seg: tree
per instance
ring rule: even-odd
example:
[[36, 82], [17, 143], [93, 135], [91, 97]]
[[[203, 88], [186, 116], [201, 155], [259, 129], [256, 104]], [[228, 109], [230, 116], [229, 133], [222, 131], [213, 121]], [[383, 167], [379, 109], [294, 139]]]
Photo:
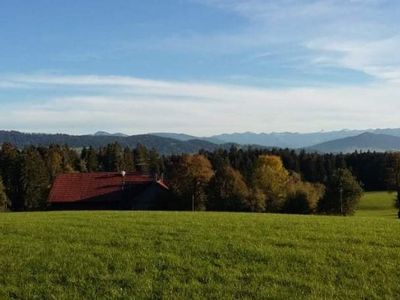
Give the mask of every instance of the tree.
[[276, 212], [282, 209], [285, 202], [286, 194], [286, 188], [289, 181], [289, 173], [284, 167], [280, 157], [272, 155], [260, 155], [256, 161], [252, 174], [252, 180], [253, 188], [264, 194], [265, 198], [265, 207], [267, 211]]
[[303, 214], [308, 214], [316, 212], [318, 205], [319, 201], [323, 198], [325, 191], [324, 185], [320, 184], [314, 184], [307, 182], [298, 181], [289, 185], [288, 189], [286, 202], [284, 208], [284, 212], [288, 213]]
[[24, 198], [24, 205], [25, 209], [31, 210], [42, 209], [46, 207], [48, 190], [49, 188], [49, 179], [45, 165], [45, 163], [37, 149], [33, 147], [29, 147], [28, 149], [24, 150], [23, 154], [22, 175], [22, 179]]
[[134, 151], [134, 154], [135, 168], [139, 171], [143, 173], [148, 173], [149, 171], [149, 152], [147, 148], [143, 145], [139, 143]]
[[[400, 153], [391, 153], [388, 158], [387, 179], [386, 177], [388, 188], [397, 192], [396, 202], [396, 206], [400, 209]], [[400, 212], [399, 210], [399, 214], [400, 216]]]
[[2, 177], [5, 188], [6, 195], [10, 202], [10, 208], [14, 210], [23, 210], [23, 193], [21, 181], [21, 172], [22, 156], [19, 150], [12, 145], [8, 143], [4, 143], [1, 148], [0, 153], [0, 174]]
[[46, 157], [46, 163], [50, 176], [50, 180], [52, 181], [59, 174], [63, 172], [63, 157], [59, 147], [51, 146], [50, 146], [47, 152]]
[[205, 209], [206, 200], [207, 200], [206, 188], [214, 174], [210, 161], [203, 155], [184, 155], [176, 160], [173, 166], [173, 170], [170, 174], [170, 179], [169, 181], [171, 189], [177, 198], [177, 205], [182, 209], [190, 209], [201, 210]]
[[319, 203], [319, 208], [320, 212], [334, 214], [338, 214], [349, 215], [353, 214], [360, 199], [362, 195], [363, 191], [361, 187], [349, 169], [339, 169], [334, 172], [327, 185], [326, 195]]
[[81, 154], [81, 158], [84, 160], [86, 169], [89, 172], [94, 172], [98, 171], [99, 167], [99, 164], [98, 155], [95, 149], [92, 148], [94, 147], [89, 147], [88, 149], [84, 148]]
[[123, 152], [123, 170], [129, 172], [135, 171], [134, 158], [133, 151], [132, 151], [127, 147], [126, 146]]
[[63, 157], [63, 161], [62, 168], [64, 173], [71, 173], [75, 172], [80, 169], [81, 160], [77, 152], [73, 149], [72, 149], [65, 145], [66, 146], [60, 147], [60, 150]]
[[156, 150], [155, 149], [151, 149], [148, 154], [148, 168], [150, 173], [154, 175], [159, 174], [160, 174], [160, 167], [161, 161], [159, 156]]
[[250, 206], [247, 202], [249, 195], [249, 190], [240, 172], [234, 169], [230, 165], [226, 165], [219, 168], [210, 183], [210, 196], [208, 200], [207, 207], [208, 210], [228, 211], [242, 211], [249, 210]]
[[7, 210], [8, 206], [8, 199], [6, 193], [5, 188], [3, 184], [2, 178], [0, 176], [0, 211], [4, 211]]

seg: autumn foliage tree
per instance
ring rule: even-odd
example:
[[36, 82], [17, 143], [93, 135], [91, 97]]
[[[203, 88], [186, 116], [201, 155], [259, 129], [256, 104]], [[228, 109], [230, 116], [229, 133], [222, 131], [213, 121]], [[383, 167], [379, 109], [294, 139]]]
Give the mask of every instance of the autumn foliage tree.
[[204, 210], [206, 207], [207, 195], [206, 191], [209, 183], [214, 174], [212, 166], [209, 160], [204, 155], [183, 155], [174, 164], [172, 172], [169, 174], [171, 179], [169, 182], [172, 190], [177, 197], [178, 205], [179, 206], [184, 209], [188, 209], [193, 208], [197, 210]]
[[250, 208], [248, 201], [250, 195], [249, 190], [241, 173], [228, 165], [224, 165], [217, 170], [215, 175], [211, 181], [209, 189], [210, 193], [210, 198], [207, 204], [207, 210], [230, 211], [248, 211]]
[[259, 193], [263, 194], [265, 203], [265, 210], [267, 211], [276, 212], [282, 209], [285, 203], [286, 195], [286, 188], [289, 181], [289, 172], [284, 167], [280, 157], [271, 155], [260, 155], [255, 164], [252, 174], [252, 184], [256, 194]]
[[301, 181], [297, 181], [288, 185], [286, 202], [284, 206], [283, 211], [287, 213], [306, 214], [316, 213], [318, 204], [323, 197], [325, 193], [325, 186], [321, 184], [315, 184]]

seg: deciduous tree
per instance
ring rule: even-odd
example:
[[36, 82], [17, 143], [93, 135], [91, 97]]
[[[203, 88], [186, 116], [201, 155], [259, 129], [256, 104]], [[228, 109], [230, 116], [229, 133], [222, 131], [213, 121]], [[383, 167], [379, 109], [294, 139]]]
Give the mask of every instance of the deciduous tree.
[[197, 210], [204, 210], [207, 197], [206, 188], [214, 174], [210, 161], [204, 155], [183, 155], [174, 165], [174, 171], [170, 174], [171, 178], [170, 182], [172, 190], [178, 198], [179, 206], [184, 209], [188, 209], [193, 208]]
[[228, 211], [245, 211], [250, 209], [250, 205], [247, 201], [249, 197], [249, 191], [241, 173], [228, 165], [224, 165], [218, 169], [210, 184], [210, 196], [207, 205], [207, 209], [211, 210]]
[[353, 214], [360, 199], [363, 193], [363, 191], [360, 185], [357, 180], [353, 175], [350, 170], [346, 169], [337, 169], [333, 174], [327, 185], [326, 195], [319, 203], [319, 210], [326, 213], [349, 215]]
[[253, 187], [264, 194], [265, 198], [265, 206], [267, 211], [279, 211], [284, 206], [286, 195], [286, 188], [289, 181], [289, 173], [284, 167], [280, 157], [271, 155], [260, 155], [256, 162], [252, 174], [252, 181]]

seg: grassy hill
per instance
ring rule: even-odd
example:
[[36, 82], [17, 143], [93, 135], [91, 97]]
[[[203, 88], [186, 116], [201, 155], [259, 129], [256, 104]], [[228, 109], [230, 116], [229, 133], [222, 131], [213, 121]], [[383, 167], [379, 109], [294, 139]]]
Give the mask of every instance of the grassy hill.
[[157, 298], [199, 299], [204, 297], [217, 299], [246, 298], [316, 298], [359, 298], [357, 299], [400, 298], [400, 269], [397, 264], [400, 259], [400, 222], [394, 218], [302, 216], [287, 215], [231, 213], [150, 212], [51, 212], [47, 213], [0, 213], [0, 298], [48, 298], [63, 299], [104, 297], [109, 298]]

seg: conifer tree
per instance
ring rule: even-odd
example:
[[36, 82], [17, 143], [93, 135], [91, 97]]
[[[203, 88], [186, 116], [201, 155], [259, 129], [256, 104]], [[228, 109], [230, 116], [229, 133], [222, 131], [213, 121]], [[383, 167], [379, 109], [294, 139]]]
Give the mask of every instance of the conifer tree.
[[23, 209], [23, 192], [21, 180], [21, 173], [22, 157], [20, 152], [12, 145], [8, 143], [4, 143], [1, 148], [0, 153], [0, 174], [3, 180], [3, 184], [5, 188], [6, 195], [10, 202], [9, 207], [14, 210], [19, 210]]
[[3, 184], [2, 178], [0, 176], [0, 211], [4, 211], [7, 210], [8, 206], [8, 199], [6, 193], [5, 188]]
[[29, 210], [44, 209], [46, 206], [48, 190], [49, 190], [49, 179], [46, 167], [45, 162], [36, 148], [30, 147], [25, 149], [23, 153], [22, 174], [22, 182], [24, 198], [24, 207]]

